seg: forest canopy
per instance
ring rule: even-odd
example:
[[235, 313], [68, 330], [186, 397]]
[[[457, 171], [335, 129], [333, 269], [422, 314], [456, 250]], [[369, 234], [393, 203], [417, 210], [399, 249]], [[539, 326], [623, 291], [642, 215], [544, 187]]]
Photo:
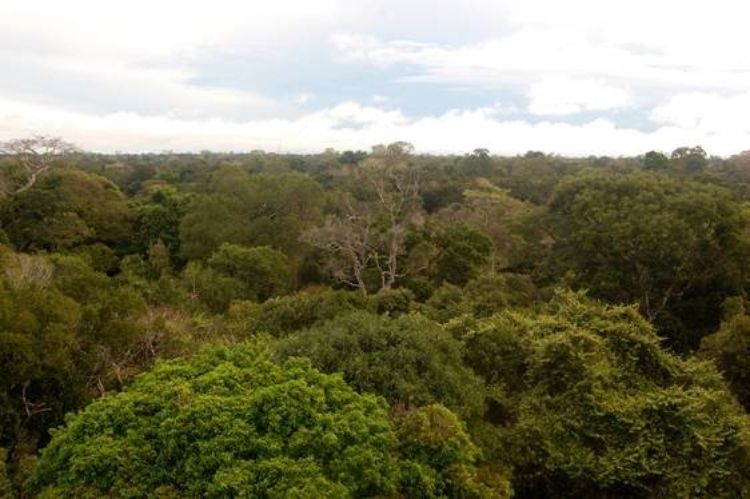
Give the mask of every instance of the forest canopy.
[[9, 148], [0, 161], [0, 497], [741, 497], [750, 494], [750, 319], [747, 302], [750, 285], [750, 154], [718, 159], [696, 146], [629, 157], [568, 158], [536, 152], [505, 158], [480, 148], [463, 155], [427, 155], [402, 142], [373, 147], [371, 151], [333, 151], [306, 155], [257, 152], [230, 154], [97, 154], [84, 152], [61, 139], [45, 138], [37, 158]]

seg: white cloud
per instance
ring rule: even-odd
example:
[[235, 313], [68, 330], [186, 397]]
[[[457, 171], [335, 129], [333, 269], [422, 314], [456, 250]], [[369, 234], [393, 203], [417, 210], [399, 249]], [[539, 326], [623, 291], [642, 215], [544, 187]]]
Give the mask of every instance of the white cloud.
[[[4, 0], [0, 4], [0, 67], [11, 68], [12, 78], [0, 78], [0, 96], [7, 98], [20, 95], [42, 102], [57, 100], [67, 107], [77, 107], [83, 111], [97, 104], [106, 110], [177, 116], [228, 116], [240, 109], [264, 109], [274, 104], [276, 98], [245, 90], [207, 85], [199, 82], [201, 76], [189, 67], [190, 58], [204, 51], [270, 43], [283, 38], [287, 40], [305, 31], [308, 26], [319, 26], [335, 11], [338, 0], [251, 2], [240, 3], [229, 0], [216, 0], [208, 3], [194, 0], [138, 0], [115, 4], [90, 0], [55, 1], [51, 0]], [[84, 98], [87, 91], [93, 99]]]
[[528, 109], [532, 114], [543, 115], [561, 115], [579, 113], [585, 111], [598, 111], [618, 109], [624, 108], [632, 103], [632, 98], [628, 91], [601, 81], [593, 80], [552, 79], [539, 82], [532, 85], [528, 93], [529, 103]]
[[685, 144], [703, 144], [711, 154], [733, 154], [750, 142], [750, 130], [745, 129], [721, 136], [692, 127], [668, 125], [651, 132], [620, 128], [608, 120], [598, 119], [579, 125], [548, 121], [534, 124], [521, 120], [502, 119], [495, 108], [461, 109], [422, 118], [411, 118], [398, 111], [347, 102], [293, 119], [276, 119], [238, 122], [220, 119], [184, 119], [160, 116], [144, 116], [133, 113], [92, 114], [32, 103], [0, 100], [0, 140], [16, 137], [20, 133], [42, 132], [60, 135], [86, 148], [98, 151], [199, 151], [204, 149], [246, 151], [258, 148], [298, 152], [317, 152], [326, 147], [340, 149], [366, 149], [375, 144], [404, 140], [412, 142], [420, 152], [464, 153], [478, 147], [486, 147], [495, 153], [516, 154], [531, 150], [541, 150], [574, 156], [637, 154], [653, 149], [668, 151]]
[[349, 123], [375, 125], [381, 126], [386, 125], [405, 125], [408, 121], [405, 116], [399, 111], [389, 111], [381, 108], [369, 106], [362, 106], [355, 102], [350, 101], [338, 105], [332, 108], [320, 112], [315, 115], [324, 118], [330, 118], [333, 122], [337, 121], [343, 124]]
[[[610, 83], [626, 82], [630, 86], [655, 87], [743, 89], [750, 87], [750, 54], [733, 47], [729, 50], [737, 57], [729, 58], [725, 52], [713, 58], [702, 49], [692, 57], [681, 50], [672, 50], [672, 45], [640, 45], [636, 40], [609, 42], [592, 32], [574, 31], [563, 27], [545, 28], [530, 25], [506, 35], [467, 45], [450, 45], [404, 41], [385, 41], [369, 36], [352, 34], [332, 36], [332, 45], [338, 52], [340, 60], [383, 67], [403, 65], [413, 70], [405, 81], [470, 85], [494, 88], [504, 88], [510, 85], [530, 84], [544, 74], [549, 78], [605, 80]], [[708, 46], [713, 44], [704, 34], [700, 37]], [[713, 46], [717, 53], [724, 50], [724, 46]]]
[[[598, 0], [526, 0], [518, 1], [488, 2], [505, 7], [504, 15], [488, 13], [482, 7], [469, 13], [474, 16], [494, 18], [501, 28], [493, 35], [463, 43], [438, 43], [428, 40], [379, 38], [370, 33], [340, 33], [332, 37], [332, 44], [341, 60], [380, 67], [398, 65], [410, 67], [406, 81], [506, 89], [529, 86], [541, 79], [601, 80], [609, 85], [647, 90], [714, 89], [740, 91], [750, 87], [750, 54], [739, 40], [746, 29], [746, 20], [750, 14], [750, 4], [729, 0], [702, 2], [631, 0], [627, 2], [602, 2]], [[458, 25], [463, 16], [457, 12]]]
[[[6, 68], [0, 82], [0, 134], [6, 138], [30, 131], [59, 134], [98, 150], [221, 149], [281, 148], [296, 151], [359, 147], [395, 140], [410, 140], [422, 151], [462, 152], [480, 146], [511, 153], [537, 148], [560, 153], [633, 153], [701, 143], [712, 153], [730, 153], [747, 148], [749, 129], [746, 120], [750, 106], [750, 53], [741, 42], [750, 5], [736, 0], [705, 2], [634, 0], [626, 2], [531, 0], [411, 0], [405, 3], [394, 0], [275, 0], [271, 2], [140, 0], [117, 4], [92, 0], [3, 0], [0, 4], [0, 67]], [[502, 104], [478, 109], [461, 109], [415, 118], [384, 103], [405, 101], [398, 84], [424, 84], [440, 89], [445, 102], [429, 103], [428, 109], [457, 107], [446, 90], [470, 90], [455, 102], [466, 102], [465, 96], [486, 95], [489, 102], [502, 96]], [[252, 53], [283, 65], [287, 50], [293, 49], [325, 64], [319, 74], [312, 68], [307, 75], [326, 80], [322, 86], [303, 80], [294, 64], [273, 83], [253, 66]], [[229, 54], [244, 78], [239, 89], [194, 61], [221, 63], [221, 54]], [[659, 129], [649, 132], [619, 127], [626, 109], [651, 119]], [[566, 115], [584, 112], [603, 117], [581, 125], [565, 124]], [[355, 97], [372, 105], [349, 102], [309, 112], [314, 103], [347, 100]], [[307, 112], [295, 119], [240, 120], [238, 116], [277, 116]], [[388, 86], [366, 85], [370, 76], [361, 65], [388, 80]], [[312, 54], [312, 49], [330, 39], [331, 54]], [[338, 65], [324, 66], [332, 59], [352, 65], [337, 75]], [[279, 89], [262, 95], [255, 88]], [[556, 119], [533, 124], [541, 116]], [[387, 91], [389, 99], [371, 93]]]
[[297, 104], [303, 105], [307, 104], [312, 101], [315, 97], [315, 94], [310, 92], [304, 92], [297, 94], [294, 99], [294, 102]]
[[729, 135], [750, 133], [750, 122], [748, 118], [750, 114], [750, 91], [726, 96], [715, 93], [700, 93], [696, 92], [679, 94], [672, 97], [664, 104], [653, 109], [651, 117], [654, 121], [668, 125], [698, 130], [708, 133]]
[[323, 21], [337, 11], [339, 0], [317, 0], [313, 1], [277, 0], [270, 2], [236, 2], [232, 0], [216, 0], [209, 2], [198, 0], [134, 0], [116, 3], [93, 0], [74, 0], [63, 2], [55, 0], [3, 0], [0, 10], [0, 33], [7, 37], [20, 33], [29, 41], [48, 44], [57, 51], [75, 52], [81, 55], [103, 55], [131, 60], [173, 55], [184, 50], [226, 43], [236, 39], [266, 39], [271, 36], [288, 37], [308, 25], [314, 25]]

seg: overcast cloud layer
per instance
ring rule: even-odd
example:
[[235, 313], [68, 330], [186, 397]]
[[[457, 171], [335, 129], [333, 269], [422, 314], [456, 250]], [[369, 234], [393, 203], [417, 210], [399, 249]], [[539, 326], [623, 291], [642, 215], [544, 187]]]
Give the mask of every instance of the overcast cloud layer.
[[578, 0], [456, 1], [315, 0], [231, 1], [132, 1], [128, 2], [1, 0], [0, 15], [0, 141], [35, 133], [59, 135], [93, 151], [244, 151], [253, 150], [316, 152], [326, 148], [367, 149], [374, 144], [406, 139], [422, 152], [463, 153], [482, 146], [502, 155], [535, 150], [570, 155], [627, 155], [701, 144], [712, 154], [727, 155], [750, 149], [750, 52], [746, 47], [746, 26], [750, 7], [740, 0], [611, 2]]

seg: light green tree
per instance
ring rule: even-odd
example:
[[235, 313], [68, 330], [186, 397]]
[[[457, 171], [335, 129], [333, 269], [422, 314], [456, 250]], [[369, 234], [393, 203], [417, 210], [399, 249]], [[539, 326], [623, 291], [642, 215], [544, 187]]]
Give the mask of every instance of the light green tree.
[[467, 361], [497, 391], [488, 411], [488, 426], [473, 429], [490, 456], [513, 467], [513, 485], [518, 495], [532, 497], [733, 497], [750, 493], [750, 421], [711, 364], [693, 359], [683, 359], [664, 350], [652, 326], [632, 307], [602, 305], [571, 292], [559, 293], [544, 314], [507, 312], [470, 325], [466, 334]]

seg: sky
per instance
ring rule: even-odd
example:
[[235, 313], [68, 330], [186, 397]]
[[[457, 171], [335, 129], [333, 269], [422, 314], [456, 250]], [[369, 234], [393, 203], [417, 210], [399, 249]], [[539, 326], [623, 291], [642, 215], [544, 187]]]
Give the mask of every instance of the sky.
[[746, 28], [750, 5], [739, 0], [685, 1], [496, 0], [312, 0], [178, 1], [0, 0], [0, 141], [36, 134], [57, 135], [87, 150], [102, 152], [221, 151], [319, 152], [327, 148], [369, 150], [372, 145], [404, 140], [413, 144], [418, 152], [462, 154], [482, 146], [495, 154], [521, 154], [530, 150], [573, 156], [641, 154], [652, 149], [667, 152], [681, 146], [702, 145], [710, 154], [726, 156], [750, 149], [750, 53]]

